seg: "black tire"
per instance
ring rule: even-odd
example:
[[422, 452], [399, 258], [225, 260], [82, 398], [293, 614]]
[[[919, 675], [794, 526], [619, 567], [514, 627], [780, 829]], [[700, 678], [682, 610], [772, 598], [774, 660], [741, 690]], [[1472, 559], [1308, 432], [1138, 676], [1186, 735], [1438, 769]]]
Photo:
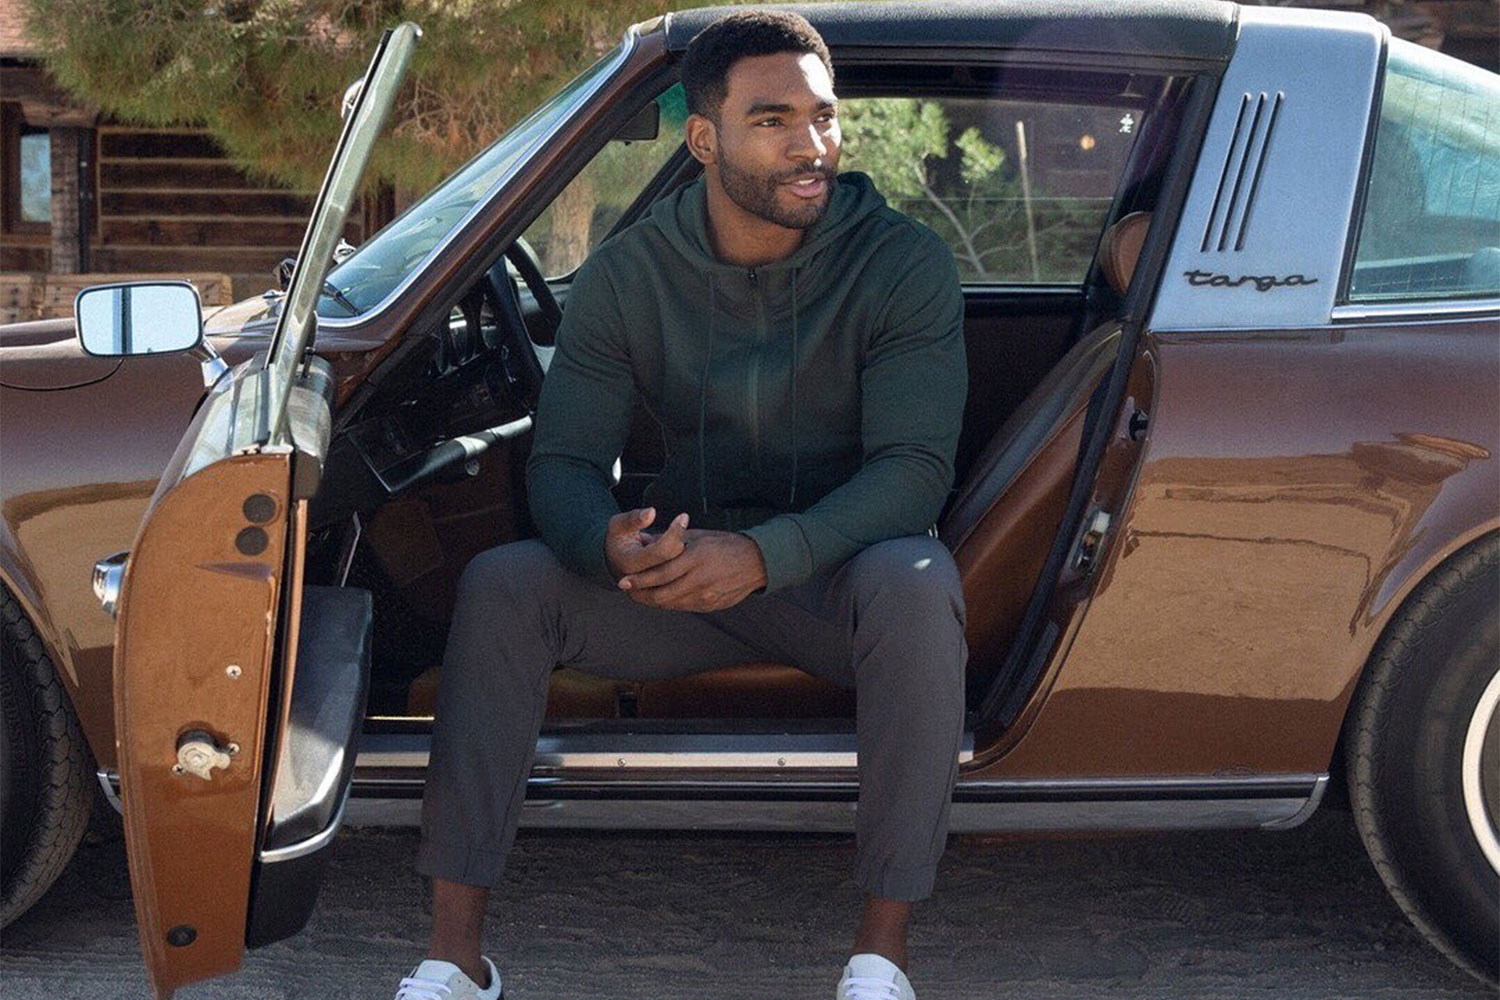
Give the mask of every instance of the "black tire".
[[87, 828], [94, 795], [95, 765], [75, 714], [42, 643], [11, 593], [0, 587], [0, 705], [4, 726], [0, 736], [0, 928], [8, 925], [42, 897], [68, 863]]
[[[1398, 904], [1430, 942], [1466, 971], [1490, 985], [1500, 979], [1500, 877], [1487, 859], [1466, 806], [1462, 775], [1465, 741], [1482, 694], [1494, 680], [1500, 657], [1500, 535], [1491, 534], [1463, 548], [1435, 571], [1404, 602], [1378, 644], [1352, 704], [1345, 741], [1350, 798], [1356, 824], [1375, 867]], [[1500, 799], [1491, 792], [1479, 798], [1489, 823], [1496, 825]]]

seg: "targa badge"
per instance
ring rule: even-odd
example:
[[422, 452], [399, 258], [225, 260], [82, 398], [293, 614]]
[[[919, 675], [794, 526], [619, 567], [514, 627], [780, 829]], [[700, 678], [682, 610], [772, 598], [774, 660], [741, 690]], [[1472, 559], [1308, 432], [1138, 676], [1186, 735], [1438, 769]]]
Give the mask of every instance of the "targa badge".
[[1249, 283], [1259, 292], [1266, 292], [1278, 287], [1303, 286], [1317, 283], [1318, 279], [1295, 274], [1285, 276], [1265, 275], [1241, 275], [1235, 279], [1226, 274], [1221, 274], [1194, 269], [1184, 272], [1190, 285], [1197, 287], [1233, 288]]

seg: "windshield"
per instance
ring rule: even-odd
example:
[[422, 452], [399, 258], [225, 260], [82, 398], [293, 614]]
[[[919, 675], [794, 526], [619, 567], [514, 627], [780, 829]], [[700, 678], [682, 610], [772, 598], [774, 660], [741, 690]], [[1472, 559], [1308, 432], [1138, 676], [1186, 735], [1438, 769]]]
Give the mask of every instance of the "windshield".
[[628, 52], [624, 44], [604, 56], [550, 99], [379, 231], [329, 273], [325, 296], [319, 301], [318, 314], [327, 319], [347, 318], [368, 312], [397, 290], [496, 187], [533, 148], [590, 96]]

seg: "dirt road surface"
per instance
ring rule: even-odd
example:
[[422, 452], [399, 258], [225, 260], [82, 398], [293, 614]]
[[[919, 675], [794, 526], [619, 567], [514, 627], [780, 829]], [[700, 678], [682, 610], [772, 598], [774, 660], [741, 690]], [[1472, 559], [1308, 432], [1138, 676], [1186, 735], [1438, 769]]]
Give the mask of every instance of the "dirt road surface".
[[[1369, 864], [1347, 812], [1325, 806], [1301, 827], [1284, 833], [1208, 833], [1085, 839], [955, 837], [949, 844], [934, 899], [919, 907], [912, 934], [912, 975], [920, 1000], [1244, 1000], [1477, 1000], [1494, 994], [1452, 967], [1409, 926]], [[487, 943], [503, 972], [507, 1000], [759, 1000], [832, 997], [859, 897], [851, 881], [852, 839], [844, 836], [767, 834], [610, 834], [522, 830], [506, 887], [492, 897]], [[426, 942], [425, 882], [409, 865], [417, 841], [414, 829], [362, 829], [344, 832], [310, 928], [292, 940], [249, 953], [239, 975], [182, 989], [177, 997], [271, 1000], [308, 997], [389, 999]], [[55, 889], [0, 940], [0, 995], [7, 1000], [94, 1000], [147, 996], [118, 831], [98, 825]]]

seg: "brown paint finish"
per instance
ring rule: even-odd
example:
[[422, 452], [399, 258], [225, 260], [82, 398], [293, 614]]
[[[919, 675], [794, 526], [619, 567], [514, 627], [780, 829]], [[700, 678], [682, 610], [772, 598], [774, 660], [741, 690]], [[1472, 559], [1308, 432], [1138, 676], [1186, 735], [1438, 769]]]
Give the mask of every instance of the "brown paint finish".
[[37, 595], [26, 611], [46, 643], [75, 707], [99, 766], [114, 766], [114, 712], [111, 680], [115, 624], [101, 609], [90, 585], [93, 563], [115, 552], [130, 549], [154, 490], [204, 391], [198, 362], [184, 354], [127, 359], [109, 379], [59, 393], [0, 388], [0, 452], [4, 457], [4, 497], [1, 506], [4, 581], [13, 592]]
[[[1073, 638], [1054, 653], [1049, 694], [1013, 750], [981, 769], [987, 777], [1314, 772], [1328, 769], [1348, 701], [1374, 643], [1405, 595], [1449, 553], [1497, 526], [1500, 369], [1492, 320], [1298, 331], [1147, 336], [1143, 360], [1159, 372], [1144, 463], [1125, 512], [1117, 521], [1098, 585]], [[1098, 488], [1106, 491], [1123, 470], [1104, 468]]]
[[[117, 752], [134, 898], [143, 955], [157, 996], [166, 999], [178, 985], [236, 970], [241, 962], [252, 865], [256, 849], [268, 700], [288, 523], [289, 453], [270, 453], [226, 458], [177, 483], [159, 498], [135, 541], [124, 584], [115, 658]], [[180, 737], [192, 728], [208, 731], [220, 747], [239, 746], [227, 767], [212, 772], [211, 780], [173, 772]], [[235, 541], [242, 530], [252, 530], [240, 507], [253, 494], [269, 495], [276, 505], [273, 519], [256, 527], [265, 531], [265, 549], [248, 556]], [[169, 944], [169, 935], [191, 943]]]

